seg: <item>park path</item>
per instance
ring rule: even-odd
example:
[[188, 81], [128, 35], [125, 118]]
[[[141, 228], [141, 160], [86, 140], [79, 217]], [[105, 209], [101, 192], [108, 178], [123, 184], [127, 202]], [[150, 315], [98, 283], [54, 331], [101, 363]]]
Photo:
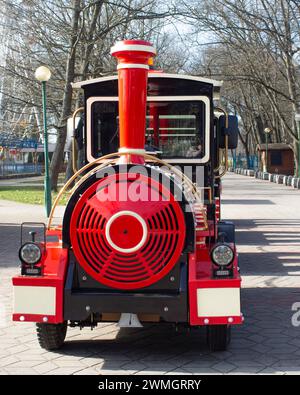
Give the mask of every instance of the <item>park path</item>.
[[223, 218], [234, 220], [237, 228], [237, 238], [243, 282], [242, 303], [246, 321], [244, 325], [233, 328], [232, 341], [229, 351], [211, 354], [205, 346], [205, 333], [204, 329], [188, 331], [183, 329], [177, 332], [168, 326], [151, 326], [141, 329], [119, 330], [116, 325], [110, 324], [101, 325], [93, 331], [86, 329], [80, 332], [77, 328], [69, 330], [65, 347], [58, 352], [48, 352], [40, 349], [37, 343], [33, 325], [25, 323], [21, 324], [12, 323], [10, 319], [12, 298], [10, 280], [11, 276], [17, 272], [17, 251], [19, 240], [19, 223], [25, 220], [44, 220], [43, 207], [0, 201], [0, 370], [1, 374], [152, 374], [204, 373], [234, 374], [247, 373], [300, 374], [300, 327], [294, 327], [291, 322], [293, 312], [292, 305], [296, 302], [300, 302], [300, 191], [292, 188], [229, 173], [225, 178], [222, 211]]
[[[0, 178], [0, 188], [3, 187], [3, 188], [8, 187], [43, 187], [44, 185], [44, 176], [33, 176], [31, 177], [26, 177], [10, 178], [6, 179], [4, 178]], [[63, 185], [60, 181], [58, 184], [59, 187]]]

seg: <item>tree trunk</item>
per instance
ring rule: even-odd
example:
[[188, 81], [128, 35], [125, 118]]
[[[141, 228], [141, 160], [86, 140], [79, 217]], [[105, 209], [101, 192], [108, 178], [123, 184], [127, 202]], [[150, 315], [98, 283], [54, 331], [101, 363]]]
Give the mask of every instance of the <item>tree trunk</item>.
[[294, 176], [298, 177], [299, 173], [299, 159], [300, 161], [299, 154], [299, 149], [300, 141], [294, 140], [293, 148], [294, 152], [294, 156], [295, 172]]
[[80, 0], [73, 0], [72, 30], [70, 40], [70, 47], [66, 67], [66, 71], [64, 91], [61, 115], [60, 118], [58, 132], [58, 137], [55, 150], [51, 162], [51, 185], [53, 190], [57, 190], [58, 177], [63, 162], [67, 131], [67, 120], [71, 113], [72, 103], [72, 88], [71, 83], [73, 82], [75, 73], [75, 67], [76, 49], [79, 31], [79, 21], [81, 9], [80, 8]]
[[[103, 1], [99, 1], [99, 2], [95, 4], [90, 25], [87, 36], [87, 40], [82, 58], [82, 62], [80, 68], [81, 69], [80, 74], [82, 80], [85, 80], [87, 77], [90, 57], [94, 44], [94, 37], [96, 30], [96, 24], [100, 14], [102, 5], [103, 5]], [[72, 151], [68, 159], [66, 175], [65, 180], [67, 181], [73, 174], [73, 170], [72, 163], [73, 165], [72, 155]], [[83, 165], [82, 157], [84, 153], [82, 149], [78, 151], [78, 160], [76, 165], [78, 169]], [[76, 101], [75, 109], [79, 107], [79, 96]]]
[[247, 133], [245, 140], [245, 153], [246, 157], [247, 169], [250, 169], [250, 159], [249, 142], [249, 133]]

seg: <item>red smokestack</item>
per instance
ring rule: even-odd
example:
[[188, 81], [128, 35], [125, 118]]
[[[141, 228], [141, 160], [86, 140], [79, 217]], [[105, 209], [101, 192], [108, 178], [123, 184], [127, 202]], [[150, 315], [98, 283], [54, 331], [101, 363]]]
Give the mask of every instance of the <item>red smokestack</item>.
[[[140, 40], [127, 40], [116, 43], [111, 50], [111, 54], [117, 58], [118, 62], [118, 67], [119, 107], [119, 118], [120, 152], [135, 151], [138, 153], [144, 152], [145, 142], [146, 111], [147, 89], [147, 84], [149, 65], [148, 66], [149, 58], [155, 56], [156, 51], [152, 45], [148, 42]], [[139, 162], [141, 160], [133, 160]]]

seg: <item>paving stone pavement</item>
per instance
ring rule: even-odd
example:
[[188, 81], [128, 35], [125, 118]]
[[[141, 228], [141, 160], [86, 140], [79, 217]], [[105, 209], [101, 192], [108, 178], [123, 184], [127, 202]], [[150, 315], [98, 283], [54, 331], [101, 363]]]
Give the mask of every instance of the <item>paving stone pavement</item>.
[[25, 220], [44, 220], [43, 207], [0, 201], [0, 374], [52, 374], [96, 375], [107, 374], [245, 374], [300, 374], [300, 328], [292, 325], [292, 305], [300, 300], [300, 191], [284, 186], [233, 174], [225, 177], [222, 213], [223, 218], [235, 220], [237, 228], [237, 240], [243, 278], [242, 305], [246, 320], [244, 325], [233, 328], [232, 341], [229, 350], [225, 352], [209, 353], [205, 343], [205, 332], [204, 328], [188, 331], [181, 328], [177, 333], [172, 326], [148, 326], [142, 329], [119, 329], [115, 324], [103, 324], [94, 330], [69, 329], [65, 347], [57, 352], [48, 352], [39, 348], [36, 338], [34, 325], [27, 323], [13, 323], [10, 318], [12, 301], [11, 276], [18, 271], [17, 254], [19, 243], [19, 223]]

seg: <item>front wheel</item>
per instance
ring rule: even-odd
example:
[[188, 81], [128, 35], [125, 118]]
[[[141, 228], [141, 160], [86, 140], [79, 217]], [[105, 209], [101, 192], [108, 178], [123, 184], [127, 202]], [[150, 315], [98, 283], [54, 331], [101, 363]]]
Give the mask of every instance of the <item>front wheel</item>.
[[207, 327], [207, 341], [209, 349], [213, 352], [216, 351], [225, 351], [227, 348], [230, 342], [231, 338], [231, 327], [227, 325], [212, 325]]
[[63, 322], [65, 323], [55, 324], [37, 323], [36, 325], [37, 331], [37, 335], [40, 346], [44, 349], [49, 350], [55, 350], [60, 348], [63, 346], [67, 331], [67, 322]]

